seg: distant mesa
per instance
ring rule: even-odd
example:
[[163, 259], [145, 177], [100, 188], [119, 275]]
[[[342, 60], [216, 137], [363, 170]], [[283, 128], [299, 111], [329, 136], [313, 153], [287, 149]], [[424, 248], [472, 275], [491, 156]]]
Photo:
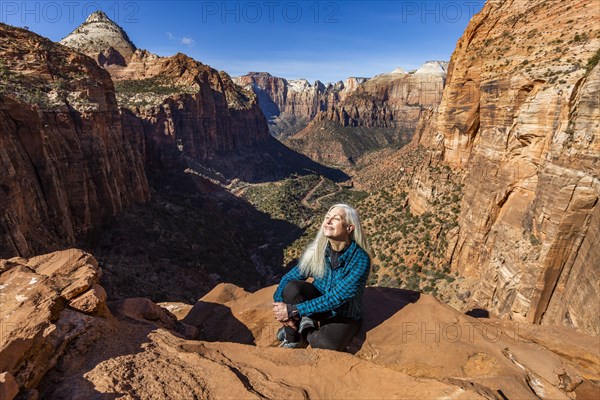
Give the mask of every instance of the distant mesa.
[[448, 62], [440, 61], [428, 61], [422, 65], [414, 74], [431, 74], [446, 75], [447, 72]]
[[102, 66], [115, 65], [126, 66], [137, 48], [129, 38], [126, 32], [101, 11], [96, 11], [89, 16], [84, 23], [79, 26], [67, 36], [59, 42], [60, 43], [75, 49], [97, 60], [98, 64]]

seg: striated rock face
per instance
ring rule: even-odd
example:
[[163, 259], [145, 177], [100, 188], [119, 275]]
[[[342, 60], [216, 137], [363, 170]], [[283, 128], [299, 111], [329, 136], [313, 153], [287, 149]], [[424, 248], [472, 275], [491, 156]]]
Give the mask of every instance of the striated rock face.
[[420, 134], [420, 141], [431, 149], [443, 162], [464, 173], [464, 195], [461, 205], [458, 240], [450, 256], [453, 268], [465, 276], [480, 280], [472, 296], [473, 305], [490, 310], [494, 314], [532, 323], [570, 326], [592, 334], [600, 334], [600, 251], [596, 243], [600, 230], [600, 182], [599, 178], [600, 164], [600, 69], [597, 65], [600, 33], [597, 22], [597, 4], [590, 0], [567, 1], [489, 1], [481, 12], [473, 18], [452, 56], [446, 89], [438, 111]]
[[409, 74], [397, 69], [390, 73], [379, 75], [367, 81], [340, 101], [333, 103], [317, 115], [309, 125], [299, 133], [287, 140], [290, 147], [307, 155], [313, 159], [327, 164], [348, 167], [352, 166], [356, 160], [368, 151], [389, 146], [401, 146], [409, 142], [424, 111], [440, 103], [445, 81], [445, 62], [428, 62], [415, 72]]
[[318, 113], [339, 102], [365, 82], [368, 78], [356, 78], [352, 77], [334, 84], [330, 83], [326, 85], [317, 80], [313, 85], [304, 79], [296, 80], [287, 80], [283, 78], [273, 76], [265, 72], [252, 72], [244, 76], [232, 78], [235, 83], [253, 92], [257, 95], [261, 109], [268, 120], [270, 131], [274, 136], [284, 138], [292, 135], [303, 129]]
[[97, 61], [99, 65], [103, 66], [118, 65], [126, 65], [137, 48], [131, 41], [124, 30], [111, 20], [101, 11], [97, 11], [89, 15], [85, 22], [59, 42], [62, 44], [74, 48], [91, 57]]
[[110, 76], [91, 59], [25, 30], [0, 25], [0, 51], [2, 62], [0, 93], [0, 185], [0, 254], [5, 257], [14, 255], [29, 256], [51, 249], [71, 245], [94, 226], [133, 203], [148, 201], [149, 191], [141, 156], [136, 148], [138, 139], [124, 134]]
[[391, 73], [378, 75], [359, 87], [338, 104], [331, 107], [318, 116], [317, 120], [328, 120], [336, 122], [343, 126], [358, 126], [384, 128], [395, 127], [408, 127], [414, 130], [422, 107], [438, 105], [441, 98], [446, 76], [445, 63], [431, 61], [424, 64], [420, 69], [413, 73], [407, 74], [397, 69]]
[[[198, 159], [212, 158], [216, 153], [229, 151], [243, 148], [266, 141], [269, 137], [266, 121], [257, 103], [256, 96], [250, 91], [246, 91], [235, 85], [226, 73], [217, 71], [182, 54], [169, 57], [159, 57], [146, 51], [138, 50], [134, 54], [126, 67], [113, 67], [110, 72], [115, 82], [118, 104], [131, 110], [132, 114], [125, 113], [127, 121], [125, 128], [135, 130], [141, 128], [146, 139], [146, 154], [150, 162], [158, 160], [164, 164], [168, 154], [162, 149], [175, 149], [176, 144], [185, 155]], [[175, 158], [181, 157], [180, 153], [176, 152]], [[136, 119], [142, 121], [140, 126]]]

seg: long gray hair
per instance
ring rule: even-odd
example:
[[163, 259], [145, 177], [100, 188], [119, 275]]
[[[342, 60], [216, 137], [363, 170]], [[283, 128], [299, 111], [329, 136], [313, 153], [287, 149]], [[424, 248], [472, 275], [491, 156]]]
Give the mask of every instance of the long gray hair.
[[[299, 270], [306, 276], [323, 277], [326, 271], [325, 264], [325, 256], [328, 239], [324, 234], [323, 229], [324, 220], [321, 225], [317, 234], [314, 240], [304, 251], [299, 260]], [[344, 226], [353, 225], [354, 229], [350, 235], [350, 239], [354, 241], [364, 250], [372, 257], [371, 251], [366, 236], [363, 232], [359, 216], [356, 210], [347, 204], [336, 204], [329, 208], [328, 213], [334, 208], [338, 207], [345, 210]]]

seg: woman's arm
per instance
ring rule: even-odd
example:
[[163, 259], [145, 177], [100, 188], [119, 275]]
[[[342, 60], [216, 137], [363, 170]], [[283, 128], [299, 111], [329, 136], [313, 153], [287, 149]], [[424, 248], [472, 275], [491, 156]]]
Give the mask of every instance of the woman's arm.
[[283, 276], [274, 294], [273, 298], [275, 302], [283, 302], [283, 291], [285, 287], [290, 281], [297, 280], [305, 280], [308, 278], [302, 274], [299, 269], [297, 265], [294, 267]]
[[360, 252], [351, 262], [350, 273], [334, 285], [331, 290], [319, 297], [296, 305], [298, 311], [300, 316], [310, 315], [316, 313], [330, 311], [335, 309], [351, 299], [358, 291], [361, 287], [365, 287], [370, 270], [370, 259], [366, 253]]

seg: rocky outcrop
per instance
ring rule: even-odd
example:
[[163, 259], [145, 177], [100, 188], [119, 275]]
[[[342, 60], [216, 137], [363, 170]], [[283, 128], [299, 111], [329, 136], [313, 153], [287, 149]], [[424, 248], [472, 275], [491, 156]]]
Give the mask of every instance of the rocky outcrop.
[[129, 38], [125, 31], [110, 19], [101, 11], [96, 11], [88, 16], [85, 22], [79, 26], [72, 32], [60, 41], [61, 44], [74, 48], [91, 57], [98, 62], [99, 65], [106, 67], [113, 65], [126, 65], [135, 51], [136, 47]]
[[424, 111], [439, 104], [444, 86], [446, 74], [445, 69], [446, 63], [433, 61], [425, 64], [417, 71], [410, 73], [397, 69], [390, 73], [382, 74], [370, 79], [350, 93], [342, 100], [332, 103], [315, 117], [307, 127], [286, 142], [290, 147], [322, 163], [344, 167], [350, 167], [366, 152], [390, 146], [399, 147], [409, 142]]
[[365, 296], [365, 316], [362, 329], [344, 353], [309, 348], [296, 350], [277, 348], [276, 332], [280, 325], [273, 320], [271, 305], [274, 286], [250, 293], [230, 284], [220, 284], [179, 317], [180, 321], [166, 309], [181, 308], [180, 304], [163, 303], [163, 308], [142, 297], [107, 303], [99, 296], [95, 310], [76, 308], [78, 300], [98, 292], [97, 280], [101, 271], [90, 254], [73, 249], [28, 259], [0, 260], [0, 283], [3, 293], [0, 314], [5, 330], [0, 340], [0, 392], [9, 400], [15, 398], [74, 399], [116, 395], [137, 398], [177, 398], [195, 396], [199, 398], [280, 398], [284, 397], [403, 398], [583, 398], [596, 396], [600, 359], [594, 338], [565, 328], [546, 328], [531, 324], [472, 318], [442, 304], [431, 296], [397, 289], [368, 287]]
[[289, 81], [283, 78], [273, 76], [265, 72], [251, 72], [246, 75], [233, 78], [235, 83], [253, 92], [257, 95], [260, 107], [269, 122], [269, 129], [272, 135], [279, 138], [283, 138], [293, 135], [301, 130], [320, 112], [344, 99], [350, 93], [354, 91], [368, 79], [364, 78], [356, 78], [352, 77], [334, 84], [324, 84], [317, 80], [312, 86], [307, 80], [302, 79]]
[[598, 237], [600, 216], [600, 183], [598, 173], [600, 162], [600, 111], [596, 105], [600, 90], [600, 70], [597, 64], [600, 39], [595, 17], [596, 4], [590, 0], [580, 0], [566, 3], [558, 1], [489, 1], [480, 13], [475, 16], [459, 41], [450, 63], [447, 85], [438, 111], [419, 135], [420, 142], [430, 148], [435, 157], [465, 175], [459, 222], [458, 240], [450, 255], [452, 268], [479, 281], [472, 295], [472, 304], [511, 319], [539, 324], [566, 325], [596, 335], [600, 333], [600, 305], [599, 281], [600, 252], [594, 244]]
[[266, 141], [269, 136], [266, 121], [257, 104], [256, 96], [250, 91], [246, 91], [235, 85], [226, 73], [217, 71], [183, 54], [178, 54], [171, 57], [159, 57], [146, 51], [136, 50], [126, 67], [115, 67], [110, 70], [117, 92], [117, 100], [122, 107], [128, 108], [131, 112], [127, 117], [127, 127], [137, 128], [139, 118], [146, 143], [147, 155], [150, 163], [157, 160], [164, 164], [170, 153], [175, 150], [175, 159], [181, 158], [181, 152], [187, 156], [201, 160], [211, 158], [216, 154], [249, 147]]
[[[102, 271], [93, 257], [89, 254], [76, 249], [71, 249], [27, 259], [19, 257], [0, 261], [0, 317], [2, 324], [0, 339], [0, 393], [3, 399], [11, 400], [19, 391], [23, 398], [37, 398], [39, 384], [47, 373], [58, 364], [68, 360], [85, 369], [85, 361], [80, 359], [78, 355], [99, 340], [107, 339], [117, 331], [121, 320], [137, 321], [148, 329], [164, 328], [174, 331], [179, 336], [196, 337], [196, 328], [177, 321], [175, 316], [146, 299], [127, 299], [110, 303], [111, 312], [106, 302], [106, 293], [98, 283]], [[63, 393], [63, 398], [78, 398], [75, 393]], [[99, 353], [106, 355], [110, 348], [105, 346]]]
[[0, 25], [0, 51], [2, 59], [0, 94], [0, 203], [0, 254], [5, 257], [14, 255], [29, 256], [48, 250], [71, 245], [100, 222], [118, 213], [131, 204], [149, 200], [149, 190], [142, 161], [136, 143], [140, 138], [123, 134], [121, 120], [110, 76], [91, 59], [25, 30]]
[[0, 371], [12, 376], [22, 391], [34, 390], [48, 370], [52, 368], [67, 349], [68, 344], [83, 334], [93, 334], [91, 329], [93, 319], [106, 317], [108, 311], [104, 299], [98, 296], [96, 306], [92, 308], [78, 309], [76, 303], [85, 296], [95, 296], [94, 286], [98, 281], [100, 271], [96, 262], [90, 255], [76, 250], [68, 250], [30, 259], [16, 258], [0, 261], [0, 275], [2, 326], [2, 335], [0, 339]]

